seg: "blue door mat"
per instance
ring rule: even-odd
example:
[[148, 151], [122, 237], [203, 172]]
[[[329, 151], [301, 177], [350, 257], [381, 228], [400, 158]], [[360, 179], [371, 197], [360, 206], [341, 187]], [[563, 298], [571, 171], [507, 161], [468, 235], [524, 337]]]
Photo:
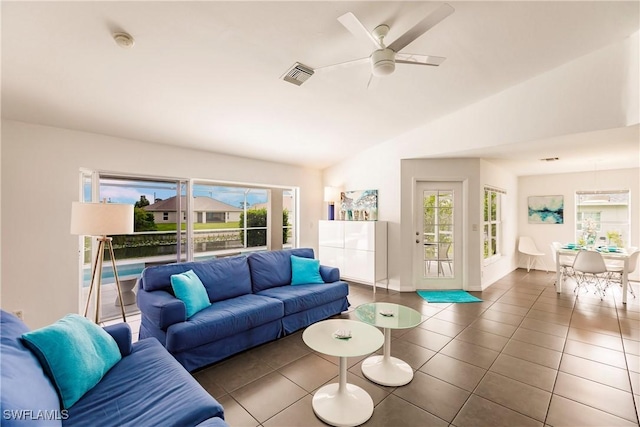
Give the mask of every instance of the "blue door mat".
[[416, 293], [428, 302], [433, 303], [459, 303], [482, 302], [482, 300], [462, 290], [440, 290], [432, 291], [420, 290]]

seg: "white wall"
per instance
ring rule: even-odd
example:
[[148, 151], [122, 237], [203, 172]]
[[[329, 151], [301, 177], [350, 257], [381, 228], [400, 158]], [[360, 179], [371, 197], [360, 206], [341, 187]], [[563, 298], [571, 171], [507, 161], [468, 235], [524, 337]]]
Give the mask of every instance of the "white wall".
[[[389, 221], [388, 237], [390, 286], [405, 289], [413, 287], [406, 279], [403, 241], [407, 236], [402, 232], [401, 221], [405, 221], [406, 199], [400, 197], [402, 159], [416, 159], [467, 149], [517, 143], [550, 137], [626, 126], [637, 117], [637, 102], [638, 94], [637, 75], [631, 77], [628, 73], [638, 65], [638, 33], [630, 38], [604, 48], [538, 76], [435, 121], [428, 123], [394, 139], [378, 145], [324, 171], [324, 185], [339, 186], [346, 190], [379, 189], [379, 219]], [[482, 280], [482, 287], [508, 269], [513, 260], [506, 258], [505, 265], [495, 266], [486, 269], [487, 278]], [[480, 271], [474, 260], [470, 259], [471, 278]], [[484, 168], [491, 177], [493, 169]], [[469, 243], [475, 244], [474, 238], [470, 235]], [[507, 178], [509, 186], [513, 178]], [[603, 146], [604, 157], [607, 149]]]
[[[415, 182], [420, 181], [455, 181], [464, 182], [463, 231], [462, 241], [464, 246], [463, 255], [463, 288], [467, 290], [481, 290], [515, 269], [515, 247], [513, 242], [517, 232], [517, 177], [509, 172], [486, 161], [479, 159], [417, 159], [402, 161], [401, 182], [401, 241], [399, 289], [405, 291], [415, 290], [412, 278], [415, 223], [418, 211], [415, 205]], [[503, 189], [507, 192], [504, 210], [507, 215], [503, 224], [503, 255], [491, 264], [484, 265], [483, 248], [483, 199], [485, 186]]]
[[640, 32], [635, 32], [629, 39], [629, 41], [626, 45], [628, 52], [627, 73], [628, 89], [623, 95], [626, 99], [627, 125], [632, 125], [640, 122], [640, 77], [640, 55], [637, 53], [640, 52]]
[[[480, 178], [480, 159], [443, 159], [439, 160], [403, 160], [401, 164], [401, 211], [399, 272], [400, 270], [400, 290], [407, 291], [416, 290], [413, 281], [413, 268], [415, 244], [415, 227], [418, 211], [414, 198], [416, 181], [451, 181], [463, 183], [463, 234], [459, 240], [463, 245], [463, 289], [470, 290], [480, 290], [481, 267], [479, 254], [480, 250], [480, 225], [473, 231], [472, 224], [478, 225], [481, 203], [478, 193]], [[422, 211], [421, 205], [418, 210]]]
[[416, 128], [375, 148], [378, 153], [382, 152], [389, 158], [421, 158], [444, 154], [448, 156], [457, 150], [465, 150], [519, 143], [563, 135], [623, 127], [638, 123], [638, 74], [628, 75], [638, 65], [638, 32], [633, 37], [606, 47], [521, 83], [439, 119]]
[[[575, 192], [593, 190], [629, 190], [631, 203], [631, 242], [626, 246], [640, 246], [640, 168], [615, 170], [598, 171], [598, 188], [594, 188], [595, 182], [594, 172], [573, 173], [520, 177], [518, 181], [519, 190], [518, 211], [518, 229], [519, 235], [527, 235], [532, 237], [538, 249], [546, 254], [544, 259], [547, 266], [552, 270], [555, 264], [551, 254], [550, 245], [552, 241], [567, 242], [575, 242], [576, 213], [575, 208]], [[564, 223], [555, 225], [547, 224], [529, 224], [527, 216], [527, 197], [536, 195], [564, 195]], [[638, 279], [637, 271], [632, 277]]]
[[388, 237], [388, 268], [389, 286], [393, 289], [398, 289], [400, 284], [400, 253], [401, 247], [399, 238], [400, 232], [400, 159], [396, 156], [386, 156], [385, 150], [380, 151], [376, 147], [366, 151], [349, 162], [346, 162], [327, 172], [324, 185], [338, 187], [348, 191], [355, 190], [378, 189], [378, 220], [389, 222], [387, 231]]
[[[515, 175], [487, 161], [482, 160], [481, 165], [481, 174], [479, 191], [483, 192], [486, 185], [506, 191], [506, 195], [502, 197], [501, 222], [502, 222], [501, 257], [493, 262], [482, 267], [481, 279], [482, 289], [484, 289], [516, 268], [517, 257], [516, 248], [516, 238], [518, 231], [518, 180]], [[483, 221], [483, 193], [481, 193], [480, 202], [480, 221]], [[479, 255], [483, 263], [483, 233], [481, 229], [480, 243], [481, 251]]]
[[2, 121], [2, 216], [1, 231], [3, 248], [2, 255], [2, 308], [9, 311], [23, 309], [27, 324], [33, 328], [48, 324], [71, 312], [78, 312], [79, 304], [78, 262], [79, 238], [69, 233], [71, 203], [79, 198], [79, 168], [84, 168], [145, 175], [219, 180], [300, 187], [300, 245], [317, 248], [317, 224], [323, 212], [323, 189], [320, 171], [287, 165], [215, 154], [62, 129], [8, 121]]

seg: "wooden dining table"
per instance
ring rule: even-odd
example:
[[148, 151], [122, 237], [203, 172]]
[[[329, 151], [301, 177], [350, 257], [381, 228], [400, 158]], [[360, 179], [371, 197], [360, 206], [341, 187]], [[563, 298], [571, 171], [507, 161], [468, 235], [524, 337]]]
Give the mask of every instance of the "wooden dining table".
[[[623, 249], [618, 249], [620, 250], [610, 252], [605, 250], [599, 251], [604, 259], [623, 261], [622, 279], [621, 280], [623, 290], [622, 303], [627, 304], [628, 277], [629, 267], [629, 258], [630, 254]], [[568, 248], [564, 247], [556, 250], [556, 266], [560, 266], [560, 256], [570, 256], [574, 257], [582, 250], [588, 250], [583, 248]], [[556, 287], [557, 293], [561, 293], [562, 289], [562, 269], [557, 267], [556, 276]]]

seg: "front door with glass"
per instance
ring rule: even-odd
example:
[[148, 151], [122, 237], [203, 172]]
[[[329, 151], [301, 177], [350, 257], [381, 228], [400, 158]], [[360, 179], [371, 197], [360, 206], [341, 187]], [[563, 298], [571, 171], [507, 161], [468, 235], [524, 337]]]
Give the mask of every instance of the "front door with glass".
[[414, 263], [414, 281], [416, 289], [462, 289], [461, 263], [462, 255], [462, 234], [461, 230], [462, 218], [462, 182], [419, 182], [416, 186], [416, 221]]

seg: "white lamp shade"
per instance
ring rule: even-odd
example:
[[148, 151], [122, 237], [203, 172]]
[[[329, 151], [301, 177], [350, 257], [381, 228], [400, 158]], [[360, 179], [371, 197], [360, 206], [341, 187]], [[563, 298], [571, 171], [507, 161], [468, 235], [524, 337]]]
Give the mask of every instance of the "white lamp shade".
[[339, 200], [340, 198], [340, 189], [336, 187], [332, 187], [326, 186], [328, 187], [324, 187], [324, 201], [327, 202], [334, 202]]
[[126, 204], [100, 203], [89, 203], [73, 202], [71, 216], [71, 234], [94, 236], [100, 236], [126, 234], [131, 234], [134, 230], [134, 206]]

